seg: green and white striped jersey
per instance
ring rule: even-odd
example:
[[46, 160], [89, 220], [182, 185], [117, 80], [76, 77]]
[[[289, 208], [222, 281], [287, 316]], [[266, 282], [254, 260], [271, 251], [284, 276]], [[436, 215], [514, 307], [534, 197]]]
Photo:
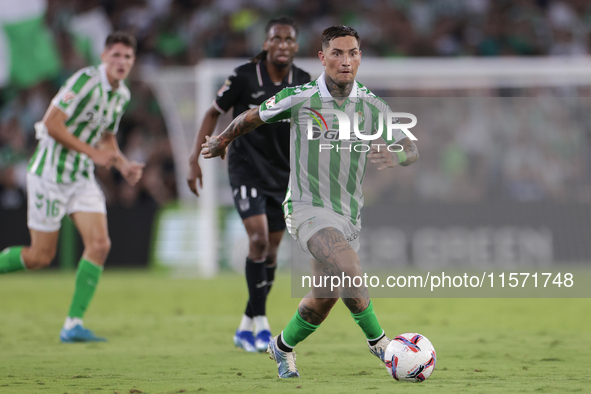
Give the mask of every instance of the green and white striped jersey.
[[[82, 68], [68, 79], [53, 99], [51, 103], [65, 113], [68, 117], [65, 124], [69, 132], [82, 141], [92, 146], [96, 145], [105, 131], [113, 133], [117, 132], [121, 118], [130, 100], [130, 91], [121, 80], [117, 89], [113, 91], [106, 75], [105, 65]], [[49, 136], [44, 125], [39, 122], [35, 125], [37, 131], [38, 145], [28, 165], [28, 172], [39, 176], [56, 183], [71, 183], [83, 178], [94, 179], [94, 162], [86, 155], [66, 148]]]
[[[376, 134], [381, 127], [383, 139], [389, 144], [394, 143], [406, 137], [400, 129], [394, 129], [391, 138], [387, 138], [386, 129], [387, 113], [391, 112], [387, 104], [368, 90], [364, 85], [356, 82], [348, 98], [339, 106], [329, 93], [322, 73], [318, 79], [307, 84], [283, 90], [263, 103], [259, 108], [260, 118], [265, 122], [270, 123], [287, 119], [291, 120], [290, 135], [291, 152], [290, 159], [290, 177], [288, 189], [284, 203], [284, 214], [289, 215], [300, 204], [324, 207], [348, 218], [353, 225], [360, 226], [360, 212], [364, 201], [362, 185], [367, 163], [367, 155], [372, 141], [362, 140], [356, 137], [353, 131], [353, 120], [357, 119], [359, 132], [366, 135]], [[338, 115], [334, 114], [320, 114], [324, 110], [338, 110], [345, 113], [350, 121], [350, 139], [339, 139]], [[399, 122], [394, 118], [393, 123]]]

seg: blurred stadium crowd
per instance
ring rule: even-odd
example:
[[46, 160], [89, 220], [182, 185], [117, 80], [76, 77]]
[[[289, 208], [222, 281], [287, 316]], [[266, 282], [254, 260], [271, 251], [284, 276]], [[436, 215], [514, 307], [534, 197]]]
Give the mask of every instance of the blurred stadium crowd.
[[590, 53], [591, 5], [587, 0], [368, 0], [346, 2], [335, 0], [288, 0], [284, 1], [264, 0], [129, 0], [125, 1], [105, 0], [51, 0], [48, 20], [54, 31], [71, 31], [67, 24], [91, 24], [104, 30], [115, 28], [134, 32], [140, 42], [139, 63], [159, 65], [191, 65], [206, 57], [248, 57], [259, 51], [264, 35], [262, 28], [271, 16], [283, 14], [293, 17], [300, 25], [300, 56], [315, 57], [320, 46], [320, 34], [328, 26], [339, 24], [354, 26], [362, 38], [364, 56], [463, 56], [546, 55], [581, 55]]
[[388, 99], [392, 107], [397, 104], [404, 108], [411, 108], [421, 123], [416, 132], [421, 157], [417, 164], [396, 173], [396, 177], [386, 176], [370, 168], [363, 186], [368, 204], [378, 198], [384, 201], [409, 202], [453, 202], [457, 203], [536, 202], [588, 203], [591, 199], [591, 146], [589, 142], [591, 129], [590, 91], [580, 88], [564, 91], [547, 88], [523, 89], [511, 91], [514, 96], [497, 96], [498, 91], [461, 92], [462, 97], [431, 97], [432, 92], [424, 92], [425, 97], [402, 97]]
[[[264, 39], [263, 26], [271, 17], [284, 14], [294, 17], [300, 25], [300, 56], [315, 57], [320, 45], [320, 32], [328, 26], [341, 23], [353, 26], [361, 33], [363, 56], [401, 57], [444, 56], [577, 56], [591, 54], [591, 3], [586, 0], [368, 0], [349, 2], [332, 0], [145, 0], [48, 0], [45, 21], [54, 39], [61, 64], [59, 75], [28, 87], [7, 85], [0, 90], [0, 208], [11, 209], [26, 204], [24, 178], [27, 161], [35, 146], [33, 124], [40, 119], [60, 85], [78, 68], [98, 63], [105, 36], [114, 29], [132, 31], [139, 43], [136, 68], [196, 64], [203, 58], [250, 57], [258, 52]], [[589, 197], [587, 129], [579, 127], [587, 124], [588, 111], [581, 110], [579, 102], [555, 119], [572, 122], [573, 127], [554, 137], [518, 125], [491, 140], [490, 136], [499, 130], [478, 131], [483, 122], [469, 114], [464, 114], [469, 119], [455, 135], [436, 134], [420, 141], [421, 159], [430, 169], [412, 183], [412, 168], [394, 194], [396, 198], [451, 201], [479, 201], [494, 193], [519, 201], [584, 199]], [[157, 102], [147, 85], [132, 72], [129, 83], [133, 98], [119, 129], [120, 146], [128, 158], [148, 163], [139, 188], [129, 188], [114, 171], [98, 170], [97, 174], [110, 205], [130, 206], [147, 201], [163, 204], [176, 199], [173, 159], [165, 124]], [[542, 115], [534, 111], [529, 116], [535, 125]], [[581, 189], [580, 193], [567, 193], [571, 186]], [[524, 95], [547, 95], [547, 92], [528, 92]], [[499, 102], [490, 111], [505, 105]], [[566, 129], [558, 124], [553, 131]], [[527, 108], [533, 103], [517, 103]], [[547, 168], [541, 175], [540, 166]]]
[[545, 55], [581, 55], [590, 53], [591, 4], [585, 0], [369, 0], [345, 2], [336, 0], [290, 0], [284, 1], [260, 0], [129, 0], [124, 2], [112, 0], [54, 1], [50, 9], [49, 22], [57, 28], [62, 23], [83, 18], [105, 29], [115, 28], [133, 31], [140, 42], [139, 61], [143, 64], [194, 64], [204, 57], [248, 57], [259, 51], [264, 34], [261, 28], [271, 16], [285, 14], [294, 17], [300, 25], [300, 56], [317, 57], [320, 34], [328, 25], [343, 24], [354, 26], [362, 36], [364, 56], [462, 56]]

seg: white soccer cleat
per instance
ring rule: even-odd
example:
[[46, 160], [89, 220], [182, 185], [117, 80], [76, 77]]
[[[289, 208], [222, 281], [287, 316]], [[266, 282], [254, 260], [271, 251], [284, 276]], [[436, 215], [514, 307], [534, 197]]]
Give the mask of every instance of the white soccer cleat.
[[391, 341], [392, 340], [385, 335], [373, 346], [369, 345], [368, 341], [368, 346], [371, 353], [377, 357], [384, 363], [385, 363], [385, 353], [387, 348]]
[[281, 350], [277, 347], [277, 343], [278, 335], [270, 341], [268, 345], [267, 352], [270, 358], [276, 362], [278, 370], [278, 374], [279, 378], [292, 378], [296, 377], [299, 378], [300, 376], [296, 366], [296, 353], [292, 351], [293, 352], [285, 352]]

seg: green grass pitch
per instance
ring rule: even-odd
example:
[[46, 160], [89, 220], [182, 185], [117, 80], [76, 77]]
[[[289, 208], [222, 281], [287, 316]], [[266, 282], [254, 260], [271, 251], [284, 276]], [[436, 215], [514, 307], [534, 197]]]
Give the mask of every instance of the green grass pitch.
[[[60, 344], [58, 337], [72, 292], [74, 273], [42, 272], [0, 275], [0, 393], [141, 393], [252, 392], [257, 393], [348, 392], [445, 393], [591, 392], [591, 299], [374, 299], [375, 310], [382, 325], [390, 336], [405, 332], [420, 332], [432, 340], [438, 355], [436, 369], [428, 380], [421, 384], [399, 383], [388, 377], [384, 366], [368, 352], [362, 332], [355, 324], [343, 304], [339, 302], [319, 330], [297, 347], [297, 360], [302, 379], [280, 380], [273, 362], [264, 354], [248, 354], [233, 348], [232, 337], [244, 307], [246, 287], [242, 276], [226, 274], [212, 280], [171, 279], [160, 272], [106, 270], [85, 321], [87, 326], [110, 340], [106, 344]], [[290, 320], [300, 300], [290, 298], [289, 277], [279, 277], [271, 294], [268, 309], [271, 326], [277, 332]]]

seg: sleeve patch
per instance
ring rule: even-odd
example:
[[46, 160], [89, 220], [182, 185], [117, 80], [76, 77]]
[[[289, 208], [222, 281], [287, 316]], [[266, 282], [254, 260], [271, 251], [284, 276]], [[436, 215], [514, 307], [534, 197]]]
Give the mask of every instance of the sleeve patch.
[[221, 97], [225, 91], [229, 90], [230, 87], [232, 83], [233, 82], [228, 79], [227, 78], [223, 86], [218, 90], [217, 95], [217, 96]]
[[74, 92], [70, 91], [68, 91], [68, 92], [64, 94], [63, 99], [62, 101], [67, 104], [69, 104], [74, 100], [75, 96], [76, 96]]
[[272, 108], [275, 104], [275, 96], [273, 96], [265, 102], [265, 105], [267, 109]]

